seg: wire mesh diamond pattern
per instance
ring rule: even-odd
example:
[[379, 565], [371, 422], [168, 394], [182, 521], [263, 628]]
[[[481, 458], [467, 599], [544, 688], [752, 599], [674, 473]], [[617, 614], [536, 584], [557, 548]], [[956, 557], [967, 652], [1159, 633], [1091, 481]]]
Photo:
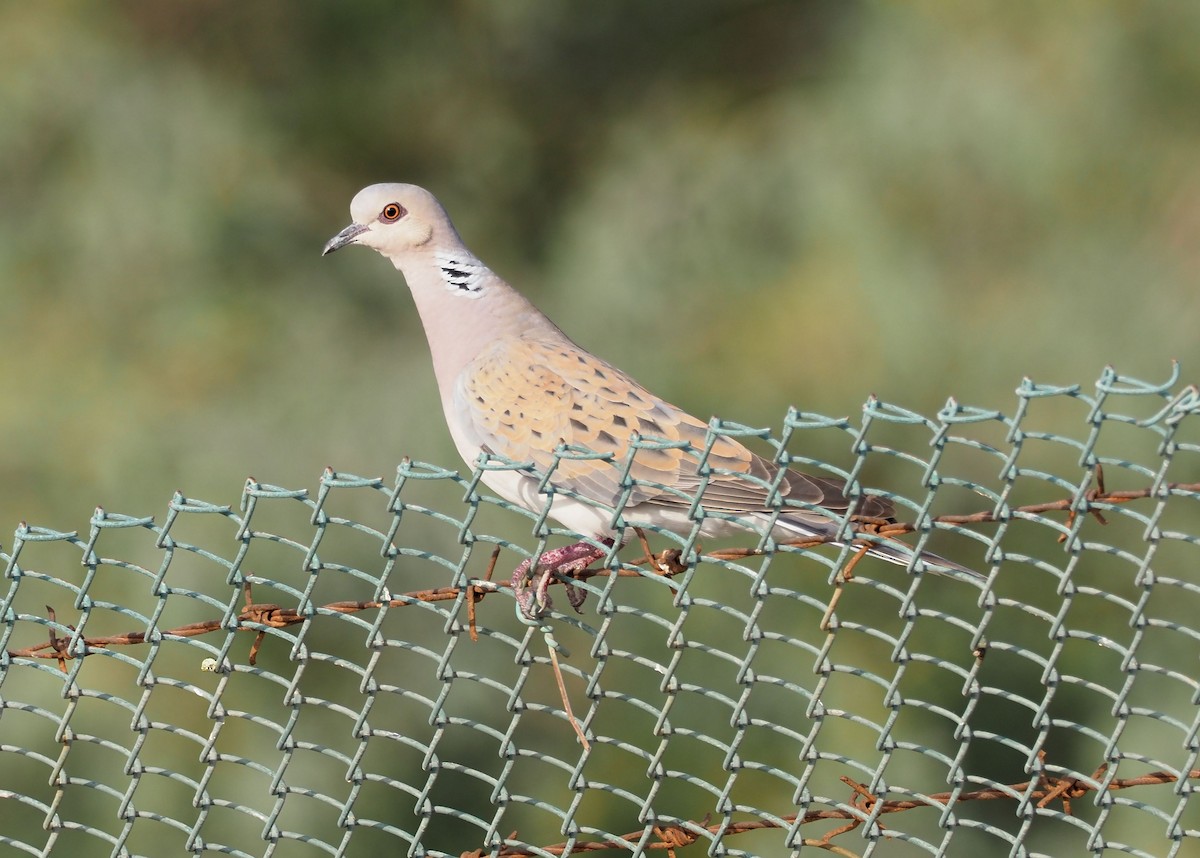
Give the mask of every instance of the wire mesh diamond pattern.
[[786, 855], [809, 849], [853, 855], [1191, 854], [1200, 835], [1200, 806], [1191, 800], [1200, 750], [1200, 391], [1179, 384], [1177, 367], [1166, 383], [1150, 384], [1106, 370], [1093, 388], [1021, 383], [1012, 415], [950, 402], [932, 419], [871, 398], [856, 421], [790, 411], [776, 433], [713, 420], [710, 434], [754, 442], [782, 465], [846, 478], [852, 492], [889, 496], [910, 526], [903, 539], [987, 574], [982, 585], [859, 557], [861, 546], [779, 545], [768, 533], [706, 545], [697, 535], [647, 531], [569, 584], [587, 600], [578, 614], [555, 586], [553, 608], [532, 625], [512, 610], [511, 568], [574, 535], [486, 493], [480, 468], [526, 468], [526, 463], [486, 461], [472, 474], [404, 460], [394, 481], [324, 471], [315, 492], [248, 481], [236, 508], [176, 494], [162, 519], [97, 510], [86, 528], [69, 532], [22, 522], [7, 553], [0, 607], [0, 842], [14, 854], [487, 855], [647, 854]]

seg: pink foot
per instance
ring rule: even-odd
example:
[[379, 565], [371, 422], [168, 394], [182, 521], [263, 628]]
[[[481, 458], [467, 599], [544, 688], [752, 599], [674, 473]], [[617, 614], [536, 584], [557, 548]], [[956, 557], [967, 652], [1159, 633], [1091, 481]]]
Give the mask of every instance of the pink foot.
[[[511, 579], [519, 615], [529, 622], [537, 622], [551, 607], [552, 601], [548, 591], [550, 583], [558, 576], [569, 576], [585, 570], [592, 564], [606, 557], [613, 543], [611, 538], [600, 540], [602, 548], [584, 541], [547, 551], [540, 556], [536, 572], [531, 570], [532, 558], [527, 558], [515, 569]], [[583, 590], [563, 580], [569, 602], [579, 613], [586, 596]]]

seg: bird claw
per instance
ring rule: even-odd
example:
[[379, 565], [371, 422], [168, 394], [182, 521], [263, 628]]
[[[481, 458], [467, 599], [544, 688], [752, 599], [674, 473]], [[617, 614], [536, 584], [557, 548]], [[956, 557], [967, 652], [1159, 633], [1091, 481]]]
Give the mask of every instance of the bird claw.
[[582, 614], [582, 608], [586, 600], [586, 592], [583, 588], [578, 587], [571, 583], [563, 581], [569, 603], [576, 612]]
[[549, 586], [557, 577], [562, 579], [570, 605], [579, 613], [586, 599], [586, 591], [572, 584], [567, 579], [585, 570], [593, 563], [604, 558], [612, 544], [611, 540], [602, 540], [603, 547], [581, 542], [544, 552], [539, 559], [536, 571], [531, 570], [533, 558], [528, 558], [520, 563], [514, 571], [511, 581], [518, 615], [524, 622], [537, 623], [552, 608], [552, 599], [549, 593]]

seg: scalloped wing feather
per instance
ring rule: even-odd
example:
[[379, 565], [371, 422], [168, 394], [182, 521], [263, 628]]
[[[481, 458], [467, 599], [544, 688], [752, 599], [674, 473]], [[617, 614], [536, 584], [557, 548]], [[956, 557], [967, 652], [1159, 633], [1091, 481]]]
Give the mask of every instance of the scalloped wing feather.
[[[650, 393], [629, 376], [564, 339], [558, 342], [509, 337], [498, 341], [466, 368], [459, 380], [455, 404], [461, 418], [468, 421], [481, 444], [511, 460], [532, 461], [542, 473], [554, 468], [551, 483], [607, 505], [616, 505], [622, 494], [622, 475], [635, 435], [653, 444], [636, 450], [628, 471], [634, 482], [627, 505], [652, 504], [686, 509], [704, 481], [699, 471], [699, 457], [709, 442], [708, 425]], [[711, 470], [701, 501], [706, 509], [731, 513], [755, 513], [767, 510], [768, 486], [778, 473], [778, 467], [729, 437], [715, 438], [706, 460]], [[834, 513], [844, 512], [848, 504], [838, 480], [787, 471], [780, 482], [780, 494], [786, 499], [825, 507]], [[554, 452], [561, 442], [611, 456], [611, 460], [555, 457]], [[862, 514], [890, 518], [892, 505], [881, 498], [867, 497], [860, 505]], [[787, 516], [828, 522], [821, 514], [795, 509]], [[690, 445], [691, 450], [653, 447], [658, 439]]]

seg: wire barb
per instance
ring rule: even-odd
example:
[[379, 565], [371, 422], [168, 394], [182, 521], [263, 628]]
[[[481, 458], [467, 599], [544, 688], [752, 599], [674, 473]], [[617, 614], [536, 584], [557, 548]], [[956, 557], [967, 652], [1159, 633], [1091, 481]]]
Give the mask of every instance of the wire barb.
[[[182, 835], [175, 851], [271, 852], [291, 838], [340, 856], [396, 843], [401, 851], [485, 855], [678, 854], [759, 850], [748, 832], [773, 830], [780, 846], [851, 856], [859, 843], [904, 839], [910, 851], [961, 851], [990, 836], [1006, 850], [1053, 840], [1055, 825], [1137, 854], [1183, 854], [1200, 836], [1189, 824], [1200, 785], [1194, 619], [1200, 608], [1196, 419], [1199, 401], [1111, 376], [1096, 396], [1027, 384], [1017, 418], [949, 407], [934, 420], [873, 402], [862, 426], [791, 412], [779, 443], [760, 430], [717, 422], [711, 431], [775, 445], [777, 465], [824, 473], [853, 499], [872, 494], [911, 522], [849, 515], [835, 525], [839, 537], [780, 542], [770, 517], [757, 517], [758, 544], [715, 543], [714, 512], [695, 506], [692, 532], [633, 530], [637, 543], [622, 551], [556, 528], [544, 513], [519, 520], [515, 540], [483, 531], [491, 510], [512, 520], [529, 511], [482, 493], [479, 479], [406, 459], [393, 486], [327, 469], [316, 493], [247, 480], [240, 505], [211, 504], [177, 493], [164, 522], [97, 509], [79, 531], [19, 525], [11, 553], [0, 552], [0, 769], [27, 773], [5, 794], [21, 803], [0, 843], [47, 855], [60, 832], [77, 830], [120, 851], [164, 820]], [[946, 586], [919, 568], [933, 542], [982, 550], [989, 575], [974, 588]], [[847, 471], [787, 453], [789, 437], [811, 428], [850, 434], [855, 462]], [[1086, 401], [1085, 438], [1035, 431], [1028, 404], [1051, 395]], [[869, 454], [918, 468], [917, 495], [878, 492], [858, 483]], [[932, 431], [932, 444], [915, 452], [882, 446], [872, 425], [886, 420]], [[1113, 405], [1119, 395], [1152, 399], [1154, 416], [1121, 415]], [[338, 514], [353, 491], [382, 503], [359, 519]], [[228, 792], [228, 772], [266, 774], [263, 789]], [[417, 502], [448, 487], [465, 499], [457, 512]], [[83, 796], [111, 796], [112, 814], [78, 816]], [[1107, 424], [1156, 438], [1115, 450]], [[983, 511], [936, 516], [959, 497], [986, 497]], [[873, 552], [911, 564], [912, 575], [862, 559]], [[552, 608], [557, 585], [578, 613], [591, 595], [588, 616]], [[183, 801], [169, 805], [163, 778], [184, 787]], [[225, 525], [227, 542], [214, 542], [201, 520]], [[91, 758], [115, 753], [120, 765], [97, 770]], [[522, 624], [496, 607], [511, 595]], [[927, 844], [917, 832], [936, 826], [943, 836]], [[521, 552], [531, 533], [539, 540], [535, 557]], [[1000, 802], [1003, 813], [984, 812], [978, 801]], [[625, 534], [623, 508], [607, 520]], [[271, 516], [297, 510], [293, 527]], [[623, 489], [655, 491], [630, 477]], [[309, 813], [317, 800], [337, 814]]]

